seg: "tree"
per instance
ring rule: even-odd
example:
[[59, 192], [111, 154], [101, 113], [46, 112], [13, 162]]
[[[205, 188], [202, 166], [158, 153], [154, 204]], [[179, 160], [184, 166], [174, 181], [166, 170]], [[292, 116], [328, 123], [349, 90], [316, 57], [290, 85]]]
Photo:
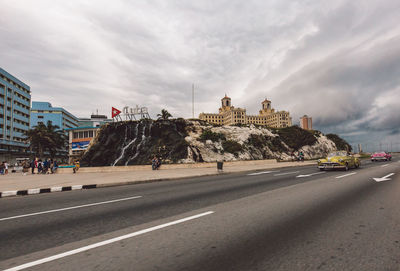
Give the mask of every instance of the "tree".
[[161, 112], [161, 114], [157, 114], [158, 120], [167, 120], [171, 117], [173, 116], [165, 109], [162, 109]]
[[58, 151], [65, 150], [67, 145], [67, 141], [66, 136], [63, 132], [57, 125], [53, 125], [51, 121], [47, 121], [47, 125], [40, 123], [32, 128], [25, 132], [26, 141], [28, 141], [32, 150], [40, 157], [44, 157], [43, 156], [46, 151], [50, 156], [54, 157]]

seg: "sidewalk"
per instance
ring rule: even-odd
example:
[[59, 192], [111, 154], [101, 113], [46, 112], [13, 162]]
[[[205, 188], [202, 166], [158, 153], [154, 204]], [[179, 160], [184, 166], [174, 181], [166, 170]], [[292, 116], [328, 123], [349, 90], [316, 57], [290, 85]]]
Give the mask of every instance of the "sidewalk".
[[35, 174], [33, 175], [29, 173], [25, 176], [20, 173], [11, 173], [7, 175], [0, 176], [0, 197], [41, 193], [90, 188], [113, 186], [130, 184], [149, 181], [157, 181], [184, 178], [240, 172], [260, 170], [267, 170], [286, 167], [315, 165], [315, 161], [306, 161], [304, 162], [286, 162], [274, 163], [266, 162], [265, 164], [259, 163], [253, 165], [249, 163], [243, 164], [228, 163], [224, 168], [223, 172], [218, 172], [215, 163], [215, 167], [197, 168], [173, 168], [163, 167], [159, 170], [153, 171], [150, 166], [140, 170], [132, 171], [100, 172], [87, 173], [82, 171], [75, 174], [55, 174], [41, 175]]

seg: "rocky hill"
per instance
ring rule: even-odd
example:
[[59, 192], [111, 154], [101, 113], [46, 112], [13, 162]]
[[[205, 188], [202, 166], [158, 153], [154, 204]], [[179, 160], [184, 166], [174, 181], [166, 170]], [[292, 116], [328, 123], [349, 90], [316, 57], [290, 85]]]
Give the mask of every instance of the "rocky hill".
[[329, 152], [336, 149], [335, 143], [318, 131], [307, 131], [295, 126], [282, 129], [270, 129], [253, 125], [245, 126], [214, 126], [198, 120], [191, 121], [182, 119], [153, 121], [151, 120], [111, 123], [101, 128], [100, 132], [84, 154], [81, 160], [82, 166], [114, 166], [144, 164], [149, 164], [154, 155], [161, 156], [164, 163], [180, 163], [225, 161], [264, 159], [274, 158], [282, 160], [289, 160], [292, 151], [303, 151], [306, 159], [323, 157]]

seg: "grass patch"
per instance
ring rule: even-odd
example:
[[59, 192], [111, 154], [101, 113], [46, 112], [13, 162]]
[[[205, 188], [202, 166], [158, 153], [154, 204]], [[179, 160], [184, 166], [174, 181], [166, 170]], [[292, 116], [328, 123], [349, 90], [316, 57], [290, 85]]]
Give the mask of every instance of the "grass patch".
[[200, 136], [200, 140], [202, 141], [211, 140], [213, 142], [225, 141], [226, 140], [225, 136], [221, 133], [215, 133], [213, 132], [209, 129], [205, 129]]
[[338, 150], [352, 151], [352, 147], [343, 139], [338, 136], [339, 135], [333, 134], [327, 134], [326, 137], [330, 140], [334, 142]]
[[287, 144], [290, 148], [297, 150], [304, 146], [308, 145], [312, 145], [317, 142], [317, 140], [313, 133], [307, 130], [305, 130], [297, 126], [290, 126], [292, 127], [288, 127], [280, 129], [275, 129], [276, 133], [280, 136], [281, 140]]
[[235, 141], [229, 140], [227, 140], [222, 142], [222, 146], [225, 152], [228, 152], [234, 154], [235, 156], [239, 155], [237, 154], [243, 150], [243, 146], [239, 143]]

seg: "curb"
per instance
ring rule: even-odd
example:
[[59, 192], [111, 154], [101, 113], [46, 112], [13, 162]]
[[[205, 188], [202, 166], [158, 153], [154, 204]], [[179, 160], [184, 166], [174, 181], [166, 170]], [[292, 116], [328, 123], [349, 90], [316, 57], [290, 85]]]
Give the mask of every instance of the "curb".
[[[9, 191], [0, 191], [0, 198], [30, 195], [47, 193], [56, 192], [62, 192], [67, 191], [88, 189], [101, 188], [128, 185], [157, 182], [175, 180], [180, 180], [201, 177], [232, 174], [252, 172], [256, 170], [242, 170], [244, 171], [232, 172], [219, 172], [207, 174], [189, 176], [168, 178], [164, 178], [144, 180], [129, 181], [121, 182], [109, 183], [97, 184], [81, 185], [63, 186], [63, 187], [39, 188], [21, 190]], [[302, 166], [310, 166], [308, 163]], [[287, 168], [292, 167], [291, 165]], [[257, 170], [262, 170], [261, 168]]]
[[16, 196], [32, 195], [37, 194], [47, 193], [56, 192], [70, 191], [74, 190], [91, 189], [96, 188], [99, 186], [96, 184], [92, 184], [88, 185], [76, 185], [59, 187], [43, 188], [28, 189], [24, 190], [6, 191], [0, 192], [0, 198]]

